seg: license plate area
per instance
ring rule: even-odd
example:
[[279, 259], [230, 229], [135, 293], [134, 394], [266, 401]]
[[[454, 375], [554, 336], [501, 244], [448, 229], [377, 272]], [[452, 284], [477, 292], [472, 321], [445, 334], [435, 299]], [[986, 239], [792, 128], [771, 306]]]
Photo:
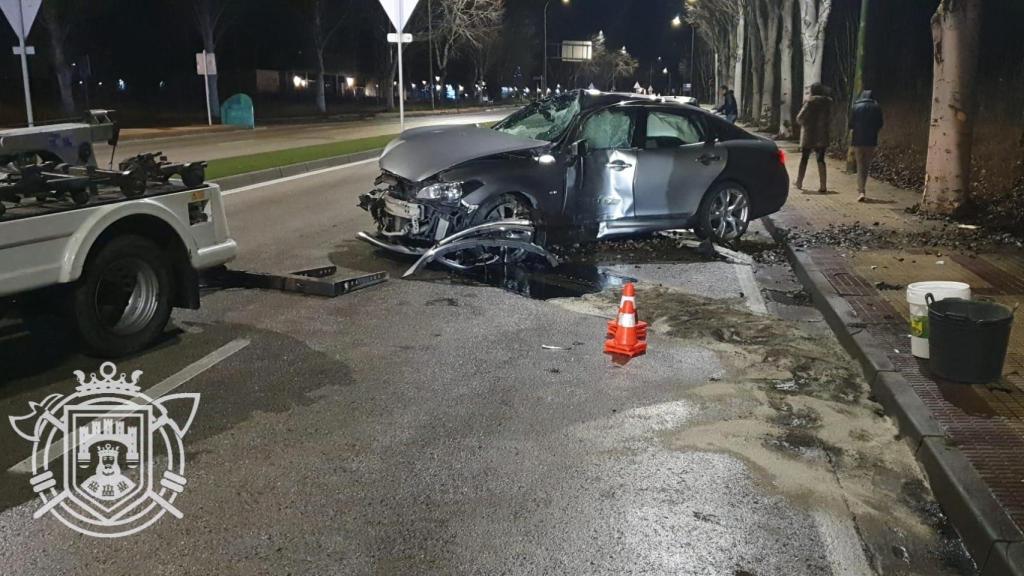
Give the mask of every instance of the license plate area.
[[421, 206], [400, 200], [386, 195], [384, 199], [385, 210], [390, 214], [415, 221], [421, 219]]

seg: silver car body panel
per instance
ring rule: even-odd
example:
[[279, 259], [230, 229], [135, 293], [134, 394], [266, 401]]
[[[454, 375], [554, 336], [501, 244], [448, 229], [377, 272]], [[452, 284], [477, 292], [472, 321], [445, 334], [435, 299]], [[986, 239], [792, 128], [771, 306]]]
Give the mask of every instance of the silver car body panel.
[[634, 208], [636, 218], [660, 218], [687, 217], [696, 213], [704, 194], [725, 168], [728, 157], [727, 147], [716, 144], [697, 143], [670, 148], [640, 150], [637, 154], [638, 163], [634, 188], [635, 202]]
[[465, 125], [443, 125], [423, 127], [407, 130], [387, 145], [380, 160], [380, 166], [383, 170], [414, 182], [420, 182], [456, 165], [472, 160], [498, 154], [526, 150], [550, 145], [549, 142], [515, 136], [487, 128]]

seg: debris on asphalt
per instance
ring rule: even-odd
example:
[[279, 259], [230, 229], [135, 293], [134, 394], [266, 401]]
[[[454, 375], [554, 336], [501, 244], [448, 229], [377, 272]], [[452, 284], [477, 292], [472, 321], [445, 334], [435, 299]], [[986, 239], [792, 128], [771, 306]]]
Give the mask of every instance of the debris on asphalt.
[[571, 347], [567, 347], [551, 345], [542, 345], [541, 348], [547, 350], [569, 350], [573, 349]]
[[879, 281], [874, 283], [874, 287], [879, 291], [890, 290], [902, 290], [905, 286], [901, 284], [894, 284], [883, 281]]

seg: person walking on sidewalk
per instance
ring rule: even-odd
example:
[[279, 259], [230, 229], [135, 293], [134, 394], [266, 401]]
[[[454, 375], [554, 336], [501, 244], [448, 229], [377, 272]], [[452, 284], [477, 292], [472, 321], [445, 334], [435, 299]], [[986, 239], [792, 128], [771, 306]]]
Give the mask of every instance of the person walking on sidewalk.
[[738, 107], [734, 92], [724, 85], [720, 88], [722, 89], [723, 101], [722, 105], [715, 109], [716, 112], [723, 114], [727, 121], [733, 124], [736, 122], [738, 115]]
[[810, 95], [805, 101], [796, 119], [801, 128], [800, 144], [802, 151], [796, 185], [797, 189], [803, 189], [803, 182], [810, 155], [813, 151], [816, 155], [820, 184], [819, 192], [827, 193], [827, 182], [825, 158], [825, 153], [830, 141], [829, 128], [832, 104], [832, 99], [827, 96], [826, 88], [820, 83], [813, 83], [810, 88]]
[[856, 161], [858, 181], [858, 201], [863, 202], [867, 199], [865, 190], [869, 168], [874, 156], [878, 141], [878, 134], [884, 123], [882, 109], [874, 98], [871, 90], [864, 90], [851, 109], [849, 127], [852, 131], [852, 138], [851, 143]]

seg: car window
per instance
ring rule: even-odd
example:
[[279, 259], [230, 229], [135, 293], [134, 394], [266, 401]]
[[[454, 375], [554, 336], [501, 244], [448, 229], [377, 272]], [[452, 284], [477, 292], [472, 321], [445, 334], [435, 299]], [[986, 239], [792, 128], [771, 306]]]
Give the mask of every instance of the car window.
[[695, 119], [687, 115], [674, 114], [655, 111], [649, 111], [647, 118], [647, 124], [645, 142], [645, 148], [651, 149], [662, 148], [675, 148], [683, 145], [700, 143], [705, 140], [702, 128]]
[[544, 99], [522, 108], [494, 126], [494, 130], [517, 136], [552, 141], [557, 140], [562, 134], [579, 112], [579, 100], [576, 94], [572, 93], [566, 94]]
[[634, 125], [633, 115], [621, 110], [605, 110], [597, 113], [588, 118], [583, 128], [581, 138], [585, 139], [589, 150], [618, 149], [631, 148]]

